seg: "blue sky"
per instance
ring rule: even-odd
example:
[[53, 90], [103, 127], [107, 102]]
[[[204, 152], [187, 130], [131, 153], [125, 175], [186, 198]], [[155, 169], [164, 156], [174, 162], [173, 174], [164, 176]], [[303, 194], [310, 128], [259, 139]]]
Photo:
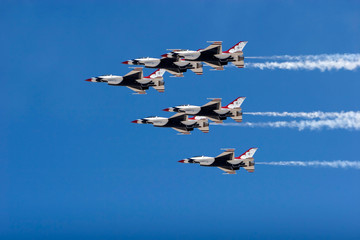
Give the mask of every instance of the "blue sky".
[[[165, 74], [166, 92], [162, 95], [151, 89], [146, 96], [134, 95], [126, 88], [84, 82], [87, 78], [103, 74], [125, 74], [130, 70], [120, 62], [133, 58], [147, 56], [158, 57], [169, 48], [203, 49], [209, 40], [223, 40], [224, 50], [241, 40], [250, 41], [244, 50], [246, 56], [297, 55], [303, 54], [360, 53], [360, 4], [356, 1], [198, 1], [154, 1], [125, 3], [121, 2], [79, 1], [2, 1], [0, 9], [1, 89], [0, 100], [0, 235], [1, 239], [76, 239], [80, 237], [90, 239], [196, 239], [200, 238], [215, 239], [319, 239], [360, 239], [359, 170], [345, 169], [257, 166], [253, 175], [241, 170], [235, 175], [221, 175], [221, 170], [177, 163], [178, 160], [196, 155], [217, 156], [223, 147], [234, 147], [238, 156], [250, 147], [260, 147], [255, 156], [256, 161], [284, 161], [341, 160], [358, 161], [359, 131], [337, 130], [300, 131], [292, 129], [244, 128], [211, 126], [210, 133], [204, 134], [195, 130], [191, 136], [180, 136], [174, 131], [129, 123], [135, 119], [152, 115], [171, 116], [160, 109], [180, 104], [205, 104], [208, 97], [221, 97], [227, 103], [239, 96], [247, 96], [243, 106], [243, 111], [359, 111], [360, 71], [295, 71], [228, 68], [224, 71], [210, 71], [206, 67], [203, 77], [187, 72], [184, 78], [170, 78], [170, 74]], [[261, 117], [245, 116], [244, 121], [259, 121]]]

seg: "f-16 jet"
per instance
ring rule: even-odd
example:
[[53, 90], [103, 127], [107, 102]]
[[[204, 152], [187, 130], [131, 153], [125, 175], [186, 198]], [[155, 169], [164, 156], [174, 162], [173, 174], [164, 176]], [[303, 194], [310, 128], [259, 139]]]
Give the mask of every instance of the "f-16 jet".
[[190, 131], [193, 131], [195, 127], [196, 128], [205, 133], [209, 133], [209, 125], [208, 120], [205, 116], [200, 119], [190, 118], [185, 114], [181, 113], [177, 113], [169, 118], [161, 117], [156, 116], [139, 119], [132, 121], [132, 123], [143, 124], [153, 124], [153, 126], [158, 127], [163, 127], [172, 128], [177, 131], [181, 134], [190, 134]]
[[112, 86], [125, 86], [134, 91], [138, 94], [146, 94], [146, 90], [148, 90], [151, 86], [159, 92], [164, 92], [165, 90], [163, 78], [164, 70], [160, 69], [157, 70], [148, 76], [143, 77], [143, 68], [135, 68], [124, 76], [110, 75], [104, 75], [87, 79], [84, 81], [95, 82], [106, 82]]
[[247, 41], [241, 41], [226, 51], [222, 51], [222, 41], [215, 41], [210, 45], [204, 49], [200, 49], [196, 51], [192, 50], [172, 49], [171, 53], [164, 54], [161, 56], [171, 58], [175, 58], [179, 57], [184, 59], [186, 61], [203, 62], [216, 70], [224, 70], [223, 66], [231, 62], [239, 68], [244, 68], [244, 62], [243, 49], [247, 43]]
[[173, 75], [177, 77], [183, 77], [183, 72], [185, 72], [189, 69], [198, 75], [202, 75], [203, 73], [203, 67], [201, 63], [199, 62], [195, 62], [185, 61], [181, 59], [178, 57], [174, 57], [170, 58], [164, 57], [160, 59], [158, 58], [153, 58], [147, 57], [145, 58], [140, 58], [126, 61], [122, 62], [123, 64], [134, 65], [143, 65], [148, 68], [158, 68], [163, 69], [167, 71]]
[[225, 174], [236, 174], [236, 170], [238, 170], [242, 167], [249, 172], [254, 172], [255, 168], [255, 164], [253, 156], [258, 148], [250, 148], [250, 149], [238, 157], [234, 157], [234, 149], [228, 149], [216, 157], [198, 156], [185, 159], [177, 161], [183, 163], [197, 163], [201, 166], [210, 167], [217, 167], [222, 170], [226, 172]]
[[202, 106], [186, 105], [181, 105], [164, 109], [162, 110], [165, 111], [183, 113], [188, 115], [199, 116], [204, 116], [217, 123], [222, 123], [222, 121], [227, 119], [227, 117], [231, 117], [233, 119], [237, 122], [242, 122], [242, 110], [240, 107], [246, 97], [239, 97], [233, 101], [229, 104], [223, 107], [221, 105], [221, 98], [216, 98]]

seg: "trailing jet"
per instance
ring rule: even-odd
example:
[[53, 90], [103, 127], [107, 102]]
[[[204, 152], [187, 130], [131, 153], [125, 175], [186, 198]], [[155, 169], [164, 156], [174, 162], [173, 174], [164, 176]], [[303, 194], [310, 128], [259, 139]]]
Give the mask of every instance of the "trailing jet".
[[202, 75], [203, 73], [203, 67], [201, 63], [197, 62], [193, 62], [185, 61], [181, 59], [178, 57], [174, 57], [170, 58], [164, 57], [160, 59], [158, 58], [152, 58], [146, 57], [148, 58], [140, 58], [126, 61], [122, 62], [123, 64], [134, 65], [143, 65], [148, 68], [158, 68], [163, 69], [167, 71], [177, 77], [183, 77], [183, 72], [185, 72], [189, 69], [198, 75]]
[[164, 57], [173, 58], [181, 57], [186, 61], [203, 62], [216, 70], [224, 70], [223, 66], [231, 62], [239, 68], [244, 68], [244, 62], [243, 49], [247, 43], [247, 41], [241, 41], [226, 51], [222, 51], [222, 41], [215, 41], [210, 45], [204, 49], [200, 49], [196, 51], [192, 50], [188, 50], [174, 49], [169, 53], [161, 55]]
[[151, 86], [159, 92], [164, 92], [165, 90], [163, 78], [164, 70], [160, 69], [157, 70], [148, 76], [143, 77], [143, 68], [135, 68], [124, 76], [110, 75], [103, 75], [98, 77], [94, 77], [84, 80], [91, 82], [106, 82], [112, 86], [125, 86], [139, 94], [146, 94], [146, 90], [148, 90]]
[[246, 97], [239, 97], [229, 104], [223, 107], [221, 105], [221, 98], [216, 98], [202, 106], [186, 105], [182, 105], [163, 109], [163, 111], [176, 112], [180, 113], [184, 113], [188, 115], [199, 116], [204, 116], [217, 123], [222, 123], [222, 121], [227, 119], [227, 117], [231, 117], [233, 119], [237, 122], [242, 122], [242, 110], [240, 107]]
[[195, 127], [196, 128], [205, 133], [209, 133], [209, 125], [208, 120], [205, 116], [200, 119], [190, 118], [185, 114], [181, 113], [178, 113], [169, 118], [155, 116], [153, 117], [149, 117], [132, 121], [132, 123], [143, 124], [153, 124], [153, 126], [158, 127], [165, 127], [172, 128], [182, 134], [190, 134], [190, 131], [193, 131]]
[[228, 149], [216, 157], [199, 156], [185, 159], [177, 161], [183, 163], [197, 163], [201, 166], [212, 167], [217, 167], [222, 170], [226, 172], [226, 174], [236, 174], [236, 170], [238, 170], [242, 167], [249, 172], [254, 172], [255, 168], [255, 164], [253, 156], [258, 148], [250, 148], [250, 149], [238, 157], [234, 157], [234, 149]]

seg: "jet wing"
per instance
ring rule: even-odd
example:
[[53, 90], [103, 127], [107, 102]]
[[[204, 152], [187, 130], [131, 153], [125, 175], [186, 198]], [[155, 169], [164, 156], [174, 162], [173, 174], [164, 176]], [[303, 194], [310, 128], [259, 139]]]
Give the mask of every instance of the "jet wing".
[[179, 71], [172, 70], [168, 69], [163, 69], [176, 77], [183, 77], [183, 74]]
[[236, 174], [236, 171], [231, 169], [229, 169], [222, 167], [218, 167], [219, 169], [225, 171], [227, 175], [228, 174]]
[[187, 115], [183, 113], [176, 113], [176, 114], [170, 117], [169, 119], [181, 122], [182, 121], [186, 121], [187, 119]]
[[218, 118], [212, 117], [213, 116], [209, 117], [211, 116], [206, 116], [208, 119], [216, 123], [223, 123], [223, 121]]
[[[234, 149], [228, 149], [216, 157], [215, 158], [214, 162], [211, 164], [214, 166], [219, 167], [219, 168], [225, 171], [229, 171], [233, 169], [230, 168], [226, 166], [230, 164], [229, 163], [228, 161], [230, 161], [234, 159]], [[228, 169], [226, 170], [223, 169]]]
[[213, 68], [217, 70], [223, 70], [224, 68], [220, 62], [218, 61], [213, 61], [211, 62], [204, 62], [204, 63]]
[[137, 87], [131, 86], [133, 87], [127, 86], [128, 88], [134, 91], [139, 94], [146, 94], [145, 90], [141, 89], [141, 87]]
[[221, 108], [221, 98], [216, 98], [218, 99], [213, 99], [213, 100], [207, 103], [200, 107], [203, 109], [210, 110], [217, 110]]
[[222, 153], [216, 157], [215, 158], [215, 162], [213, 163], [217, 163], [226, 162], [230, 160], [233, 160], [234, 158], [234, 149], [228, 149], [226, 150]]
[[206, 52], [207, 53], [218, 54], [222, 53], [222, 42], [220, 41], [216, 41], [214, 42], [210, 45], [204, 49], [200, 50], [202, 54]]
[[190, 134], [190, 132], [185, 129], [187, 128], [177, 128], [173, 127], [173, 129], [181, 133], [182, 134]]
[[142, 79], [143, 77], [143, 68], [134, 68], [134, 69], [125, 75], [123, 77], [134, 79]]

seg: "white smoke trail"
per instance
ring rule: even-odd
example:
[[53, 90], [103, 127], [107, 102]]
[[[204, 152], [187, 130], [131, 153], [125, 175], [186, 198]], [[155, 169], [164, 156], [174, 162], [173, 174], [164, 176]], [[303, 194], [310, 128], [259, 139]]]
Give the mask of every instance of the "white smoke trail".
[[298, 70], [313, 70], [317, 69], [321, 71], [332, 70], [338, 70], [342, 69], [349, 70], [354, 70], [360, 67], [360, 54], [324, 54], [320, 55], [308, 55], [292, 56], [286, 55], [280, 56], [258, 57], [246, 57], [251, 59], [264, 59], [273, 60], [275, 61], [257, 62], [259, 63], [246, 62], [244, 67], [251, 68], [257, 68], [262, 70], [267, 69], [275, 69]]
[[330, 61], [342, 59], [342, 60], [354, 62], [354, 61], [358, 61], [360, 58], [360, 54], [351, 54], [348, 53], [344, 54], [329, 54], [309, 55], [300, 55], [296, 56], [286, 55], [264, 56], [260, 56], [246, 57], [245, 58], [250, 59], [254, 59], [275, 60], [290, 60], [307, 61], [305, 60], [312, 61], [326, 61], [326, 60]]
[[281, 166], [288, 166], [315, 167], [321, 167], [342, 168], [349, 168], [360, 169], [360, 161], [346, 161], [339, 160], [335, 161], [311, 161], [307, 162], [301, 161], [289, 161], [269, 162], [256, 162], [256, 164], [266, 165]]
[[245, 112], [242, 114], [258, 116], [280, 117], [304, 118], [311, 119], [320, 118], [318, 119], [339, 118], [353, 118], [360, 117], [360, 112], [356, 112], [352, 111], [347, 112], [341, 111], [343, 112], [326, 112], [317, 111], [313, 112]]
[[282, 128], [296, 128], [301, 131], [306, 129], [315, 130], [324, 129], [322, 128], [331, 129], [339, 129], [356, 130], [360, 130], [360, 112], [351, 111], [347, 112], [322, 112], [319, 111], [315, 112], [248, 112], [243, 114], [259, 116], [285, 117], [302, 118], [312, 119], [311, 120], [285, 121], [263, 122], [226, 123], [220, 124], [212, 123], [212, 125], [230, 126], [249, 127], [259, 127]]
[[360, 114], [356, 114], [358, 115], [338, 118], [332, 119], [308, 120], [294, 121], [286, 121], [264, 122], [255, 122], [233, 123], [225, 123], [221, 124], [211, 123], [213, 125], [228, 126], [251, 127], [259, 127], [282, 128], [296, 128], [300, 131], [307, 129], [313, 130], [328, 129], [337, 129], [356, 130], [360, 130]]

